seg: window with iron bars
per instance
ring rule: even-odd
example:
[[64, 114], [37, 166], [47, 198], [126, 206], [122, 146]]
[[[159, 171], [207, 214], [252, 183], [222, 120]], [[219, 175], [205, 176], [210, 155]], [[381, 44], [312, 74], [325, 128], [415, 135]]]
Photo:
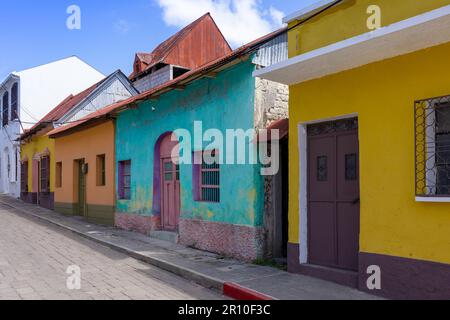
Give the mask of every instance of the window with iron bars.
[[416, 195], [422, 197], [450, 197], [450, 96], [440, 97], [422, 100], [415, 102], [415, 147], [416, 153], [415, 157], [416, 161]]
[[195, 201], [207, 202], [220, 203], [220, 164], [215, 162], [211, 163], [205, 160], [207, 157], [215, 160], [218, 153], [218, 151], [215, 150], [211, 151], [205, 151], [194, 154], [194, 156], [201, 160], [201, 164], [194, 165], [194, 195]]

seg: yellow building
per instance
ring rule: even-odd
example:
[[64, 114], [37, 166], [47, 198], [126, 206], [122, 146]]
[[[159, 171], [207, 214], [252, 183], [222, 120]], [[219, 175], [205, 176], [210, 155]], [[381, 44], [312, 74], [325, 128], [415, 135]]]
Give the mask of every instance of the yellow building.
[[450, 72], [450, 0], [359, 0], [337, 1], [323, 0], [308, 8], [293, 14], [285, 19], [289, 26], [289, 59], [279, 64], [254, 72], [256, 76], [290, 85], [290, 139], [289, 270], [357, 287], [361, 290], [392, 298], [450, 298], [450, 82], [447, 76]]

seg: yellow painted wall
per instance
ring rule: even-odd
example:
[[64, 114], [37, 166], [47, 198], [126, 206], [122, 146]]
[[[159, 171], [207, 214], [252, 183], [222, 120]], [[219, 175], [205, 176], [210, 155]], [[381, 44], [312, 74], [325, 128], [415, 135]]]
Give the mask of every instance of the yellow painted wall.
[[[75, 160], [84, 159], [89, 166], [89, 171], [87, 175], [86, 200], [87, 204], [92, 205], [115, 206], [115, 127], [112, 121], [107, 122], [88, 129], [55, 139], [55, 163], [62, 162], [62, 187], [55, 188], [55, 203], [74, 204], [78, 202], [77, 195], [77, 179], [74, 173]], [[97, 186], [96, 173], [96, 166], [97, 156], [106, 154], [106, 186]]]
[[299, 243], [299, 180], [299, 159], [297, 127], [299, 123], [313, 121], [355, 113], [359, 114], [361, 192], [361, 252], [367, 252], [441, 262], [450, 264], [450, 203], [419, 203], [415, 202], [414, 100], [450, 95], [450, 82], [446, 76], [450, 73], [450, 43], [440, 46], [358, 68], [291, 87], [290, 118], [290, 217], [290, 242]]
[[[289, 33], [289, 53], [291, 57], [365, 33], [370, 31], [367, 27], [367, 20], [369, 16], [366, 9], [371, 5], [378, 5], [381, 10], [381, 22], [383, 27], [391, 24], [450, 4], [450, 0], [346, 0], [344, 3], [325, 12], [310, 20], [305, 24], [292, 29]], [[288, 25], [292, 27], [299, 22], [292, 22]]]
[[33, 136], [32, 139], [21, 145], [21, 160], [28, 159], [28, 192], [38, 192], [38, 190], [33, 190], [33, 159], [35, 155], [44, 153], [47, 148], [50, 153], [50, 192], [54, 192], [54, 188], [55, 158], [55, 145], [54, 141], [44, 134], [39, 136]]

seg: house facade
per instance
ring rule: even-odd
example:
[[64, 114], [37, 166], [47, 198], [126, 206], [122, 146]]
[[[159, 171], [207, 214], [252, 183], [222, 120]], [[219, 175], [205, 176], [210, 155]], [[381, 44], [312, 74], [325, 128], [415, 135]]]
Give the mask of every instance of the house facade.
[[[74, 160], [88, 158], [80, 154], [67, 160], [60, 158], [59, 145], [69, 148], [68, 140], [88, 142], [71, 136], [81, 134], [80, 130], [93, 130], [100, 123], [115, 119], [115, 157], [109, 157], [109, 151], [104, 151], [108, 160], [114, 159], [115, 175], [115, 225], [120, 228], [139, 232], [152, 237], [170, 240], [198, 248], [245, 260], [253, 260], [263, 256], [266, 249], [264, 178], [261, 163], [206, 163], [203, 156], [208, 153], [214, 156], [232, 154], [234, 150], [226, 150], [224, 145], [203, 142], [203, 134], [211, 129], [224, 134], [229, 130], [246, 132], [252, 130], [250, 134], [244, 137], [245, 157], [249, 156], [255, 145], [258, 130], [266, 128], [270, 123], [287, 116], [288, 98], [288, 86], [260, 79], [255, 79], [252, 74], [257, 68], [271, 64], [287, 58], [287, 30], [280, 30], [209, 62], [127, 100], [108, 106], [75, 124], [69, 124], [50, 132], [50, 136], [56, 139], [56, 161], [69, 161], [69, 167]], [[56, 187], [56, 202], [75, 203], [78, 196], [69, 189], [61, 192]], [[97, 180], [88, 176], [94, 172], [92, 161], [100, 152], [93, 147], [87, 176], [87, 185]], [[191, 24], [189, 32], [180, 31], [187, 38], [194, 29]], [[88, 197], [96, 198], [97, 191], [88, 192]], [[70, 175], [73, 169], [66, 167], [65, 175]], [[72, 185], [70, 176], [65, 184]], [[111, 172], [107, 166], [108, 178]], [[91, 143], [98, 141], [96, 136]], [[84, 167], [77, 162], [76, 166]]]
[[[250, 129], [264, 129], [272, 121], [287, 116], [288, 91], [286, 86], [253, 78], [252, 73], [263, 59], [270, 60], [265, 52], [282, 48], [279, 44], [286, 39], [286, 31], [282, 30], [250, 45], [245, 49], [240, 49], [202, 68], [186, 73], [174, 81], [151, 90], [132, 108], [119, 113], [116, 122], [116, 180], [117, 186], [116, 227], [137, 231], [155, 237], [177, 241], [182, 244], [240, 259], [253, 260], [263, 257], [266, 251], [266, 230], [264, 226], [264, 177], [259, 164], [241, 164], [237, 162], [222, 164], [206, 164], [203, 159], [197, 164], [194, 159], [208, 153], [225, 158], [234, 152], [219, 143], [212, 145], [210, 140], [202, 141], [209, 129], [225, 134], [229, 130], [246, 132]], [[246, 142], [246, 158], [253, 145], [255, 137], [251, 135]], [[175, 146], [183, 140], [177, 152]]]
[[450, 232], [448, 126], [450, 119], [450, 83], [443, 75], [450, 71], [450, 0], [415, 1], [411, 0], [358, 0], [354, 1], [325, 1], [289, 16], [289, 60], [255, 72], [256, 76], [290, 85], [290, 137], [289, 270], [357, 287], [361, 290], [391, 298], [450, 298]]
[[19, 137], [23, 131], [31, 127], [57, 104], [70, 94], [75, 94], [104, 78], [102, 74], [83, 61], [76, 57], [70, 57], [33, 68], [10, 74], [0, 85], [0, 102], [2, 116], [0, 134], [0, 193], [8, 194], [15, 197], [20, 198], [21, 164], [21, 158]]
[[68, 123], [72, 123], [106, 106], [116, 102], [124, 100], [138, 93], [126, 76], [119, 70], [106, 77], [78, 94], [69, 96], [61, 102], [35, 125], [31, 128], [23, 133], [20, 138], [21, 144], [21, 200], [51, 209], [55, 209], [55, 173], [57, 166], [55, 151], [55, 141], [49, 138], [47, 134], [54, 129]]
[[89, 222], [113, 226], [115, 209], [115, 126], [113, 120], [102, 120], [87, 127], [80, 126], [75, 129], [58, 128], [49, 133], [49, 137], [54, 140], [55, 150], [55, 211], [67, 215], [83, 217]]

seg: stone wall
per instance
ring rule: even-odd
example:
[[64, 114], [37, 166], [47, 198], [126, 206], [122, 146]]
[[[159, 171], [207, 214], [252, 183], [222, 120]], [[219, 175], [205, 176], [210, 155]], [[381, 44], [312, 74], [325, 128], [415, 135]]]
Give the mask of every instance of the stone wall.
[[267, 127], [276, 120], [287, 118], [289, 114], [288, 110], [289, 104], [289, 87], [285, 85], [263, 79], [256, 78], [255, 105], [255, 128], [262, 129]]

